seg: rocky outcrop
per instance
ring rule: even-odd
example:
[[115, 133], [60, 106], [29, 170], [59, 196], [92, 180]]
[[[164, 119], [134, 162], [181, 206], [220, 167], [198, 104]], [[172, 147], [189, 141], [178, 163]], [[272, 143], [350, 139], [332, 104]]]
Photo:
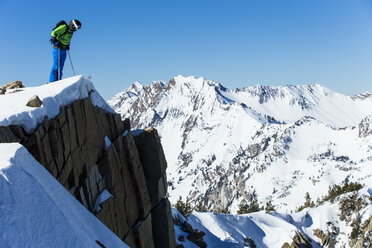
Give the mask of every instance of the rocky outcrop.
[[[185, 220], [183, 221], [177, 217], [176, 216], [173, 220], [175, 225], [180, 226], [182, 231], [186, 233], [187, 235], [187, 237], [186, 238], [197, 246], [201, 248], [205, 248], [207, 247], [207, 243], [204, 241], [203, 237], [205, 236], [205, 232], [201, 231], [197, 229], [193, 229], [191, 225]], [[182, 235], [178, 237], [178, 241], [182, 242], [181, 243], [185, 241], [185, 237]], [[184, 245], [180, 244], [176, 247], [184, 247], [182, 246]]]
[[13, 82], [10, 82], [4, 85], [5, 88], [8, 89], [24, 88], [22, 81], [17, 80]]
[[326, 223], [327, 225], [329, 230], [326, 230], [325, 232], [319, 229], [315, 229], [313, 232], [314, 235], [320, 239], [321, 239], [321, 247], [326, 246], [330, 248], [332, 248], [336, 247], [337, 242], [337, 238], [340, 232], [339, 228], [335, 226], [332, 222], [328, 222]]
[[0, 95], [3, 94], [5, 94], [7, 90], [11, 90], [15, 89], [24, 88], [23, 83], [22, 85], [22, 81], [16, 80], [18, 81], [10, 82], [2, 86], [0, 86]]
[[167, 192], [165, 170], [167, 165], [156, 130], [145, 131], [134, 137], [129, 129], [128, 119], [123, 122], [119, 115], [107, 113], [99, 107], [93, 107], [90, 97], [76, 101], [60, 110], [60, 114], [54, 119], [46, 119], [31, 133], [26, 133], [21, 127], [1, 127], [0, 132], [1, 142], [21, 142], [29, 151], [67, 190], [120, 238], [131, 247], [175, 247], [175, 239], [170, 210], [170, 205], [166, 196]]
[[31, 97], [27, 103], [26, 106], [33, 107], [40, 107], [42, 105], [42, 101], [40, 99], [37, 95], [35, 95]]
[[358, 240], [357, 239], [356, 245], [355, 247], [357, 248], [372, 247], [372, 216], [364, 222], [361, 227], [361, 233]]
[[14, 127], [6, 127], [0, 126], [0, 143], [5, 143], [20, 142], [20, 139], [13, 133]]
[[296, 232], [295, 236], [293, 237], [293, 241], [291, 244], [285, 243], [283, 244], [282, 248], [312, 248], [311, 241], [304, 233], [300, 232]]
[[372, 115], [369, 115], [362, 120], [359, 125], [359, 137], [364, 138], [365, 138], [370, 135], [372, 135]]

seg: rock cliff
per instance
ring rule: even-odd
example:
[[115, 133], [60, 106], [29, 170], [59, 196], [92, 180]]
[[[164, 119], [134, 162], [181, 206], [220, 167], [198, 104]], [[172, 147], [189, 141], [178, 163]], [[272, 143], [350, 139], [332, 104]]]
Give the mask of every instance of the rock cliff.
[[93, 107], [90, 96], [61, 108], [58, 116], [52, 119], [47, 118], [35, 129], [29, 133], [19, 126], [0, 127], [0, 143], [17, 142], [23, 144], [34, 157], [82, 204], [88, 209], [121, 239], [131, 247], [175, 247], [175, 238], [170, 206], [167, 196], [167, 183], [165, 171], [167, 166], [159, 138], [156, 130], [138, 131], [132, 134], [128, 120], [122, 121], [119, 115], [108, 113], [99, 107]]

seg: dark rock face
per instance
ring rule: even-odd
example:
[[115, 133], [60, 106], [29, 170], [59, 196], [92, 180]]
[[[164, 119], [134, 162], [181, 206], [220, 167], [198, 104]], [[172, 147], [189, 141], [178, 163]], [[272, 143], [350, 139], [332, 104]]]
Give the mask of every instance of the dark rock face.
[[139, 155], [140, 161], [143, 167], [147, 189], [149, 194], [151, 205], [153, 222], [152, 223], [152, 230], [154, 239], [155, 247], [173, 247], [173, 242], [175, 242], [175, 235], [173, 225], [172, 215], [170, 209], [170, 204], [167, 198], [165, 198], [167, 191], [167, 187], [166, 170], [167, 164], [157, 131], [154, 129], [149, 129], [134, 137], [135, 142]]
[[20, 140], [12, 131], [10, 127], [6, 127], [0, 126], [0, 143], [5, 143], [20, 142]]
[[[120, 238], [132, 248], [141, 247], [176, 247], [173, 225], [169, 201], [166, 197], [167, 192], [165, 171], [167, 166], [158, 135], [156, 130], [142, 133], [134, 139], [129, 129], [130, 124], [127, 120], [123, 122], [119, 115], [106, 113], [100, 108], [93, 106], [89, 97], [64, 107], [56, 118], [50, 120], [46, 118], [31, 134], [26, 134], [20, 127], [0, 127], [0, 142], [21, 142], [37, 160], [78, 200]], [[110, 140], [111, 144], [105, 143], [105, 136]], [[108, 193], [109, 197], [103, 198]]]

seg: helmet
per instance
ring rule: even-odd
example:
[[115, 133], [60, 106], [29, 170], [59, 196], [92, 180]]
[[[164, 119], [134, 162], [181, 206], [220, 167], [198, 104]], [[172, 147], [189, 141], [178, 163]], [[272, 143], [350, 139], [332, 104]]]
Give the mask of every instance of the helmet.
[[81, 24], [82, 25], [80, 21], [75, 19], [76, 20], [71, 20], [69, 23], [69, 27], [74, 31], [76, 31], [81, 28]]

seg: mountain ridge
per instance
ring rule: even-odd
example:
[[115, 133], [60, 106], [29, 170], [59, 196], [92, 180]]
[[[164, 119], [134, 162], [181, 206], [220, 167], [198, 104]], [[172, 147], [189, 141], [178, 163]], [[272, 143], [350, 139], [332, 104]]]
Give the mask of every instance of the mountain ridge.
[[[138, 87], [135, 95], [130, 95], [131, 87], [108, 101], [109, 105], [124, 118], [131, 116], [133, 128], [153, 126], [159, 130], [168, 163], [168, 173], [170, 198], [173, 203], [181, 196], [188, 195], [191, 201], [195, 203], [201, 202], [211, 210], [219, 208], [228, 208], [232, 211], [236, 211], [241, 200], [250, 196], [256, 188], [260, 203], [264, 204], [271, 199], [278, 208], [293, 210], [301, 205], [307, 190], [314, 199], [322, 197], [329, 186], [348, 180], [367, 180], [363, 173], [354, 172], [354, 179], [348, 175], [348, 170], [363, 171], [369, 179], [372, 175], [370, 169], [372, 150], [370, 134], [360, 139], [358, 127], [362, 119], [371, 114], [372, 102], [367, 98], [354, 100], [349, 96], [334, 92], [318, 84], [279, 87], [257, 86], [246, 87], [240, 90], [229, 90], [219, 83], [201, 78], [177, 76], [171, 79], [167, 85], [164, 81], [155, 81], [146, 86]], [[368, 130], [369, 121], [363, 130]], [[337, 161], [341, 158], [349, 158], [344, 161]], [[307, 185], [303, 190], [300, 185]]]
[[[142, 109], [152, 107], [157, 101], [157, 97], [161, 94], [169, 91], [174, 87], [180, 88], [180, 92], [184, 93], [187, 88], [192, 89], [196, 89], [195, 92], [199, 92], [201, 84], [205, 90], [208, 86], [214, 89], [218, 96], [218, 99], [226, 103], [236, 103], [249, 108], [253, 109], [266, 119], [273, 119], [280, 122], [293, 122], [305, 115], [309, 115], [331, 125], [340, 127], [349, 126], [356, 126], [355, 118], [360, 120], [366, 116], [368, 106], [362, 106], [362, 113], [353, 113], [352, 109], [359, 109], [361, 105], [365, 105], [363, 100], [369, 99], [370, 93], [366, 92], [353, 96], [349, 96], [337, 93], [319, 84], [275, 86], [266, 86], [258, 85], [245, 87], [241, 89], [237, 89], [229, 90], [219, 83], [204, 79], [203, 77], [197, 78], [192, 76], [188, 77], [179, 76], [172, 78], [167, 84], [163, 81], [154, 81], [146, 87], [137, 82], [137, 86], [134, 84], [126, 90], [114, 96], [108, 103], [119, 111], [128, 112], [129, 108], [124, 111], [121, 109], [116, 101], [120, 99], [134, 98], [133, 101], [140, 96], [144, 96], [149, 104], [142, 106]], [[333, 109], [327, 112], [333, 112], [333, 116], [324, 116], [320, 113], [328, 111], [323, 109], [316, 109], [324, 103]], [[339, 102], [348, 102], [345, 104], [345, 110], [338, 108]], [[347, 116], [344, 121], [340, 121], [339, 115]], [[329, 101], [330, 98], [335, 98], [334, 102]], [[272, 108], [271, 112], [266, 110]], [[307, 113], [302, 113], [305, 109]], [[290, 106], [288, 110], [284, 109]], [[126, 98], [125, 94], [129, 95]]]

